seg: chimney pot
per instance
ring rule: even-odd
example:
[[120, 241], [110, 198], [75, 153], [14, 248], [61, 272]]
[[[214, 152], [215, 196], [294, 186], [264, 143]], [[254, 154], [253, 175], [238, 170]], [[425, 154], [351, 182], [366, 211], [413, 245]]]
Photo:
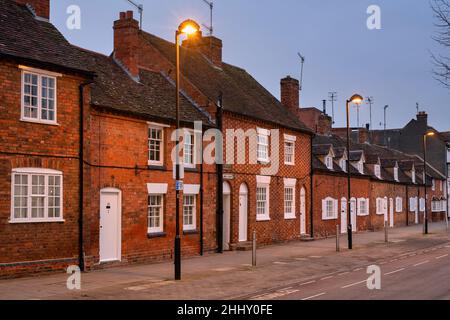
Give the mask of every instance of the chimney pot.
[[133, 11], [130, 11], [130, 10], [126, 12], [126, 18], [129, 19], [133, 19]]
[[126, 12], [120, 12], [120, 20], [125, 20], [126, 18]]
[[15, 0], [16, 3], [24, 5], [28, 5], [31, 6], [37, 16], [45, 19], [49, 19], [50, 17], [50, 0]]

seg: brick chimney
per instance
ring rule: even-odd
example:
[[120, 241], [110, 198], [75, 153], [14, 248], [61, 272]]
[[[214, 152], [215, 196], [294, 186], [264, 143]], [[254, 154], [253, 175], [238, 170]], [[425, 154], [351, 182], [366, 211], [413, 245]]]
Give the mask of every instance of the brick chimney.
[[426, 127], [428, 124], [428, 114], [426, 112], [422, 111], [417, 114], [417, 121], [420, 123], [425, 125]]
[[50, 0], [15, 0], [15, 3], [16, 2], [23, 5], [29, 5], [33, 10], [37, 17], [43, 18], [48, 20], [50, 17]]
[[366, 125], [366, 128], [359, 128], [358, 133], [358, 143], [362, 144], [370, 142], [369, 141], [369, 125]]
[[288, 76], [281, 80], [281, 103], [286, 107], [296, 114], [299, 108], [300, 108], [299, 103], [299, 94], [300, 86], [298, 80]]
[[204, 37], [200, 31], [196, 35], [190, 36], [185, 40], [183, 41], [182, 45], [185, 47], [198, 50], [214, 65], [219, 68], [222, 68], [222, 54], [223, 44], [221, 39], [212, 36], [208, 36]]
[[132, 76], [137, 78], [139, 75], [138, 59], [139, 39], [139, 22], [133, 18], [133, 11], [128, 11], [126, 12], [121, 12], [119, 20], [114, 22], [114, 58], [120, 62], [129, 72]]
[[319, 116], [317, 125], [316, 132], [317, 133], [321, 135], [330, 136], [332, 132], [332, 118], [324, 113]]

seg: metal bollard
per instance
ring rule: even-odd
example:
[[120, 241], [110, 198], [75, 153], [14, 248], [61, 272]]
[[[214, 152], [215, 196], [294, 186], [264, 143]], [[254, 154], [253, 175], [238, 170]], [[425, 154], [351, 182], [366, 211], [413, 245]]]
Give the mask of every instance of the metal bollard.
[[256, 235], [256, 231], [253, 232], [252, 250], [252, 266], [255, 267], [256, 267], [257, 262], [256, 259], [257, 239]]
[[389, 243], [388, 228], [389, 230], [388, 226], [388, 223], [389, 222], [385, 221], [385, 242], [388, 243]]
[[340, 227], [338, 224], [336, 227], [336, 252], [340, 252]]

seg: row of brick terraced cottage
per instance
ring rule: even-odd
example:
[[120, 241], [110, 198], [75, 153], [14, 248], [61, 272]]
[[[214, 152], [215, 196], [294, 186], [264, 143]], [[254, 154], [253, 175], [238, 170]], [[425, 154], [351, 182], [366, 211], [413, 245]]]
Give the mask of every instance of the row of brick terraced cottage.
[[[176, 143], [172, 138], [175, 128], [175, 45], [140, 29], [131, 12], [122, 13], [114, 25], [114, 52], [107, 56], [71, 45], [49, 21], [50, 0], [0, 0], [0, 123], [0, 277], [65, 269], [69, 265], [78, 264], [84, 269], [172, 258], [175, 232], [175, 182], [173, 178], [172, 152]], [[316, 110], [299, 109], [298, 81], [289, 77], [281, 81], [281, 103], [244, 70], [222, 62], [222, 41], [213, 37], [204, 37], [200, 34], [183, 42], [181, 50], [182, 64], [181, 123], [185, 129], [182, 137], [184, 170], [184, 186], [180, 201], [183, 257], [216, 251], [220, 243], [225, 251], [246, 245], [253, 231], [257, 232], [259, 243], [265, 244], [332, 235], [337, 224], [345, 225], [345, 152], [343, 140], [331, 134], [330, 127], [317, 134], [316, 128], [326, 128], [329, 119], [324, 113], [315, 118]], [[380, 228], [387, 219], [393, 226], [420, 222], [421, 199], [424, 191], [420, 159], [362, 142], [353, 146], [351, 155], [355, 230], [362, 231]], [[222, 131], [232, 131], [231, 140], [225, 139], [224, 154], [243, 161], [232, 161], [224, 166], [224, 174], [218, 177], [216, 164], [203, 162], [201, 150], [209, 146], [208, 131], [216, 127], [217, 100], [221, 95], [223, 104]], [[433, 192], [427, 204], [436, 212], [435, 220], [443, 218], [436, 202], [444, 200], [441, 174], [430, 166], [427, 182]], [[256, 134], [255, 142], [237, 153], [240, 139], [253, 130]], [[263, 174], [274, 167], [275, 158], [278, 166], [271, 174]], [[395, 215], [386, 214], [393, 206], [395, 200]], [[277, 135], [282, 147], [275, 148]], [[216, 207], [223, 202], [223, 212]]]

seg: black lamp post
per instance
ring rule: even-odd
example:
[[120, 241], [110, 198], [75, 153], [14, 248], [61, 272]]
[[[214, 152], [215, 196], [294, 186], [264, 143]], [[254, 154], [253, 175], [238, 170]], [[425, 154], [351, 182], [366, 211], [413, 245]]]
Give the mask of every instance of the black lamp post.
[[348, 184], [347, 182], [348, 190], [347, 210], [348, 222], [348, 227], [347, 231], [348, 235], [348, 249], [353, 249], [352, 232], [351, 209], [351, 175], [350, 152], [350, 124], [349, 107], [350, 103], [359, 104], [363, 103], [364, 99], [361, 95], [355, 94], [350, 99], [346, 101], [346, 106], [347, 128], [347, 176]]
[[424, 219], [424, 233], [426, 236], [429, 232], [428, 227], [428, 219], [427, 200], [427, 183], [426, 179], [427, 175], [427, 138], [430, 137], [434, 136], [436, 134], [432, 131], [428, 131], [423, 137], [424, 160], [424, 182], [425, 198]]
[[176, 137], [177, 143], [175, 172], [176, 182], [176, 233], [174, 245], [175, 280], [181, 280], [181, 248], [180, 225], [180, 192], [182, 188], [182, 183], [180, 175], [180, 168], [179, 149], [178, 145], [179, 141], [180, 117], [180, 35], [191, 35], [200, 31], [200, 27], [194, 20], [185, 20], [179, 27], [175, 34], [176, 58]]

